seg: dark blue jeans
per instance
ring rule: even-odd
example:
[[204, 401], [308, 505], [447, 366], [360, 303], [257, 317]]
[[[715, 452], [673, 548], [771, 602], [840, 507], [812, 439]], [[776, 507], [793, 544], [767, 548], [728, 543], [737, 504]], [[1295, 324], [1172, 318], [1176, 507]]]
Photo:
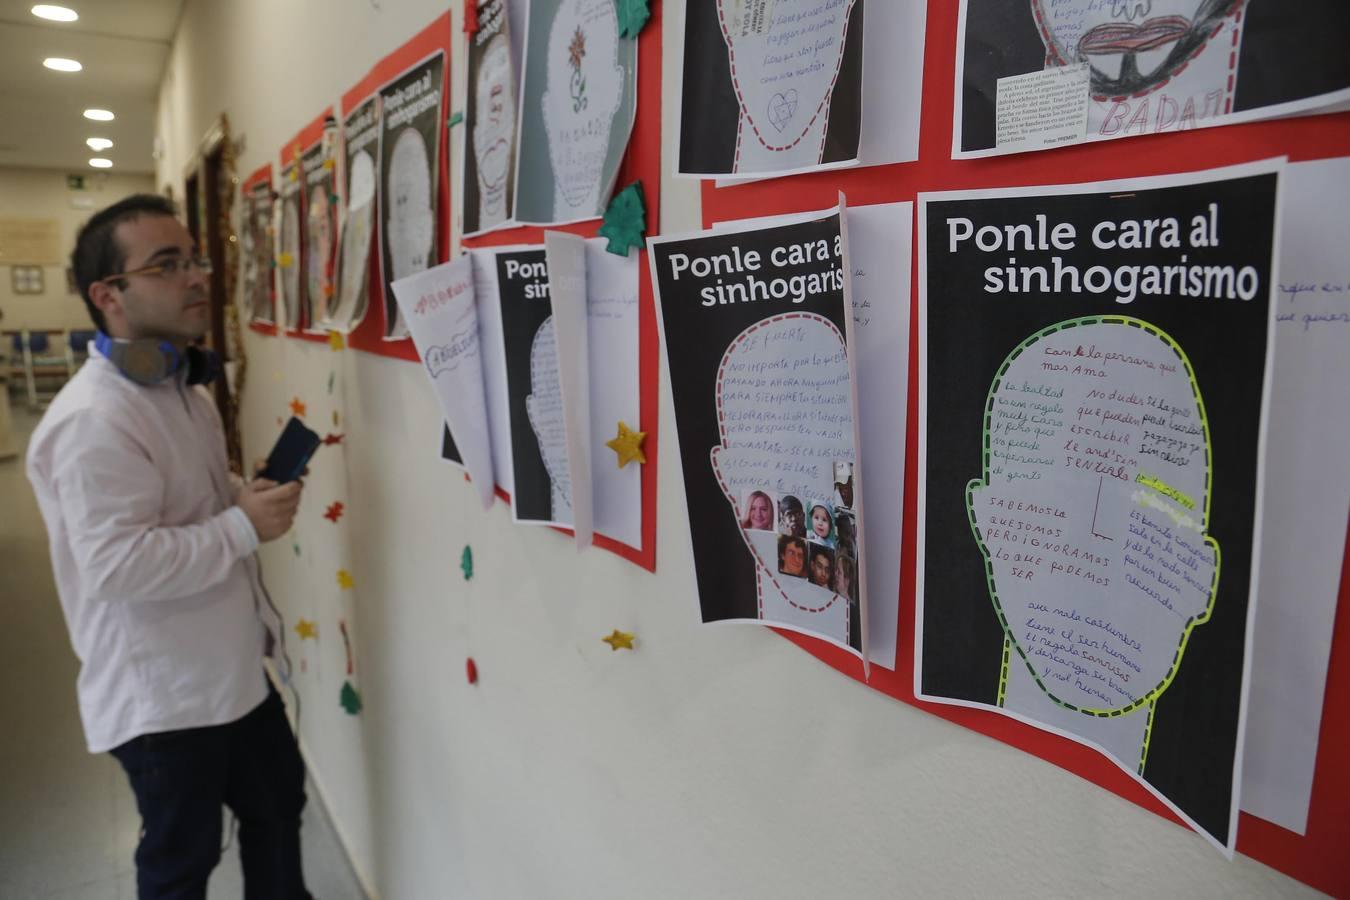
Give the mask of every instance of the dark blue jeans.
[[268, 698], [238, 721], [222, 725], [142, 735], [110, 751], [127, 771], [142, 820], [142, 834], [136, 853], [138, 893], [141, 900], [205, 898], [208, 878], [220, 859], [222, 840], [222, 805], [230, 807], [239, 822], [239, 850], [247, 900], [298, 900], [310, 897], [303, 883], [299, 833], [301, 812], [305, 803], [304, 768], [279, 695], [269, 686]]

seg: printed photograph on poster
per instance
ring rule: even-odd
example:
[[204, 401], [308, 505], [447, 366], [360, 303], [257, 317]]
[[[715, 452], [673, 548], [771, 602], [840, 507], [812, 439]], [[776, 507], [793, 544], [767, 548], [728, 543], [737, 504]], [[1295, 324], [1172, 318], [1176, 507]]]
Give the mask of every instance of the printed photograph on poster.
[[386, 339], [395, 340], [409, 336], [390, 285], [438, 263], [438, 189], [443, 120], [444, 51], [439, 51], [415, 65], [380, 89], [381, 118], [380, 161], [381, 186], [377, 196], [380, 218], [380, 238]]
[[379, 95], [371, 95], [346, 116], [343, 125], [343, 150], [346, 206], [343, 218], [336, 302], [330, 313], [328, 327], [346, 333], [362, 321], [368, 304], [370, 251], [373, 243], [377, 186], [375, 158], [378, 154], [380, 133]]
[[[863, 587], [856, 576], [863, 562], [863, 484], [855, 410], [848, 252], [839, 210], [814, 220], [649, 239], [650, 261], [671, 384], [702, 622], [746, 621], [779, 626], [822, 638], [865, 658], [866, 625]], [[765, 528], [765, 512], [776, 510], [777, 528]]]
[[965, 158], [1044, 149], [1067, 144], [1183, 130], [1299, 114], [1326, 112], [1350, 100], [1350, 56], [1343, 51], [1344, 7], [1340, 0], [1313, 0], [1296, 4], [1245, 0], [1014, 0], [961, 0], [952, 158]]
[[[896, 667], [904, 500], [904, 454], [895, 450], [906, 446], [906, 409], [893, 398], [908, 395], [913, 205], [908, 202], [870, 205], [849, 205], [846, 211], [853, 308], [855, 372], [854, 389], [858, 399], [858, 429], [868, 474], [864, 486], [869, 547], [895, 547], [894, 553], [872, 552], [867, 555], [865, 574], [856, 565], [856, 516], [836, 515], [837, 577], [852, 585], [854, 579], [866, 580], [868, 603], [868, 660], [891, 671]], [[716, 230], [764, 227], [818, 218], [829, 213], [811, 213], [713, 224]], [[830, 502], [847, 507], [853, 506], [847, 495], [855, 488], [845, 479], [838, 479]]]
[[636, 118], [637, 40], [621, 38], [613, 0], [531, 0], [528, 16], [516, 175], [515, 218], [522, 223], [546, 225], [584, 221], [604, 215]]
[[496, 254], [499, 305], [509, 409], [514, 489], [512, 495], [513, 519], [521, 523], [572, 526], [572, 496], [561, 385], [559, 378], [555, 327], [550, 300], [546, 254], [543, 247]]
[[244, 266], [243, 288], [251, 323], [275, 324], [275, 312], [273, 230], [273, 200], [270, 173], [251, 181], [243, 191], [242, 257]]
[[511, 220], [513, 213], [517, 113], [518, 64], [511, 45], [509, 0], [484, 0], [478, 4], [478, 31], [469, 36], [467, 71], [468, 82], [465, 113], [466, 140], [463, 156], [463, 228], [465, 235], [472, 235], [502, 226]]
[[1096, 748], [1228, 855], [1235, 846], [1261, 498], [1279, 175], [1279, 161], [1201, 173], [1111, 183], [921, 195], [920, 404], [916, 693], [923, 700], [989, 708]]
[[302, 314], [308, 330], [323, 332], [330, 317], [330, 301], [335, 295], [335, 266], [338, 248], [338, 201], [332, 143], [321, 139], [303, 153], [301, 161], [305, 184], [302, 196], [304, 215], [304, 297], [307, 305]]
[[455, 447], [484, 508], [490, 506], [495, 495], [483, 369], [472, 261], [467, 255], [456, 259], [394, 282], [391, 286], [428, 377], [433, 386], [450, 432], [456, 435]]
[[1244, 747], [1242, 809], [1302, 836], [1307, 831], [1341, 578], [1350, 494], [1350, 390], [1350, 277], [1345, 268], [1345, 248], [1350, 245], [1350, 157], [1290, 164], [1281, 175], [1280, 261], [1272, 371], [1260, 571], [1247, 732]]
[[684, 70], [681, 96], [678, 173], [697, 176], [776, 175], [857, 164], [859, 157], [863, 115], [864, 0], [716, 0], [710, 3], [690, 4], [685, 12]]
[[284, 327], [291, 330], [301, 330], [306, 324], [303, 313], [305, 306], [305, 281], [301, 274], [304, 264], [304, 238], [303, 234], [304, 192], [300, 163], [290, 149], [282, 153], [291, 159], [281, 168], [281, 179], [276, 243], [277, 247], [276, 258]]

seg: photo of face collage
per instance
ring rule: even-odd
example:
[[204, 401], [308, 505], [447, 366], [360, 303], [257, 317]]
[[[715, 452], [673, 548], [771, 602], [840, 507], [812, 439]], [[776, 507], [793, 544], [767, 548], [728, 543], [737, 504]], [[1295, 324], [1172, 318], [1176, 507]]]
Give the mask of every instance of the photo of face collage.
[[778, 534], [778, 573], [802, 579], [857, 602], [857, 576], [856, 517], [853, 508], [852, 463], [835, 463], [835, 484], [833, 500], [804, 500], [796, 496], [760, 489], [745, 491], [740, 507], [742, 528], [748, 531], [774, 532]]

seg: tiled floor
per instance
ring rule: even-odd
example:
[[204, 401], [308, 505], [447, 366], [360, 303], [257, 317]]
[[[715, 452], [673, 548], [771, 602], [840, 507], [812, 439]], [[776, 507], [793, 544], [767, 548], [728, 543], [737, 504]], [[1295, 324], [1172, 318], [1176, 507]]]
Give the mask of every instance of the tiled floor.
[[[19, 900], [30, 898], [135, 898], [134, 850], [140, 823], [132, 793], [120, 768], [112, 756], [87, 753], [76, 706], [75, 683], [78, 665], [70, 646], [51, 575], [44, 528], [22, 466], [22, 448], [38, 418], [20, 408], [14, 410], [21, 458], [0, 461], [0, 734], [0, 899]], [[312, 788], [303, 826], [306, 877], [311, 893], [322, 899], [364, 897]], [[229, 847], [211, 881], [209, 895], [214, 900], [243, 896], [236, 842]]]

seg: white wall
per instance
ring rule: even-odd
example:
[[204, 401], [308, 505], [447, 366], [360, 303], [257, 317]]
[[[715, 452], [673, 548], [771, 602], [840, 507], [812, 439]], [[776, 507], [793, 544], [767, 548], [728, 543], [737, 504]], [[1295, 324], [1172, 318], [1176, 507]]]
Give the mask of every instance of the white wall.
[[67, 186], [65, 170], [29, 168], [0, 167], [0, 217], [24, 217], [38, 219], [55, 219], [59, 223], [61, 262], [44, 266], [44, 292], [40, 294], [15, 294], [12, 289], [10, 266], [0, 265], [0, 327], [7, 330], [30, 329], [89, 329], [93, 327], [79, 295], [68, 290], [66, 275], [67, 260], [79, 228], [95, 212], [133, 193], [154, 191], [154, 179], [148, 175], [84, 172], [86, 190], [72, 191]]
[[[383, 898], [969, 896], [1267, 896], [1311, 892], [1251, 859], [1224, 862], [1202, 839], [1047, 763], [888, 699], [840, 675], [763, 628], [696, 626], [692, 563], [678, 469], [669, 451], [660, 462], [658, 573], [652, 576], [600, 550], [579, 553], [559, 534], [513, 526], [502, 503], [484, 514], [459, 474], [437, 461], [440, 416], [418, 365], [249, 333], [244, 423], [247, 454], [264, 454], [293, 395], [307, 402], [309, 422], [325, 430], [339, 411], [346, 450], [326, 449], [313, 465], [294, 547], [285, 538], [262, 551], [269, 584], [291, 623], [300, 615], [319, 621], [320, 639], [303, 647], [301, 732], [306, 753], [359, 869]], [[162, 90], [160, 121], [167, 148], [158, 181], [176, 180], [198, 139], [222, 110], [247, 140], [240, 173], [275, 158], [282, 142], [444, 7], [431, 0], [188, 1]], [[337, 706], [344, 657], [335, 621], [345, 614], [352, 627], [365, 712], [350, 719]], [[697, 191], [664, 180], [662, 222], [665, 232], [698, 227]], [[637, 633], [637, 651], [614, 653], [598, 639], [616, 627]], [[667, 86], [678, 66], [677, 21], [666, 23]], [[465, 544], [474, 548], [475, 578], [466, 584], [457, 566]], [[333, 499], [347, 503], [347, 516], [335, 526], [320, 517]], [[661, 425], [670, 435], [674, 416], [663, 376]], [[357, 586], [344, 594], [334, 580], [338, 566], [350, 568]], [[466, 656], [475, 658], [482, 678], [471, 688], [463, 675]], [[666, 0], [666, 15], [676, 18], [682, 5]]]

